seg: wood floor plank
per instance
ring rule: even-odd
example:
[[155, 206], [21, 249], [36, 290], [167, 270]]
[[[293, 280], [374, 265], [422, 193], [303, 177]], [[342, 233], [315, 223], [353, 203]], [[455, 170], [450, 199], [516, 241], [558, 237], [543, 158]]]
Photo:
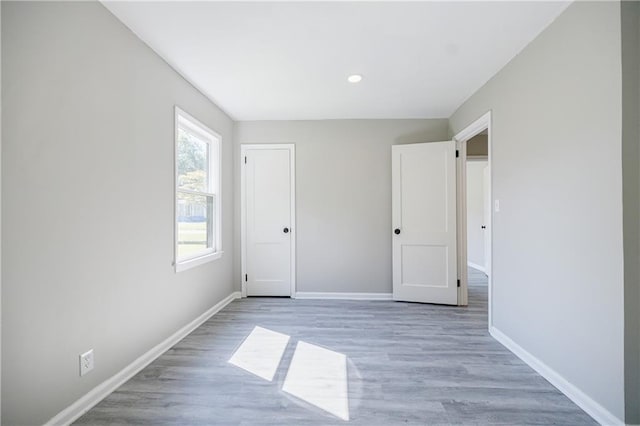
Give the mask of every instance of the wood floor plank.
[[[347, 423], [361, 425], [430, 424], [587, 425], [596, 424], [588, 415], [488, 334], [486, 275], [470, 269], [469, 306], [465, 308], [385, 301], [296, 300], [277, 298], [251, 298], [234, 301], [79, 419], [76, 425], [122, 425], [126, 424], [181, 425], [343, 425]], [[346, 422], [281, 390], [298, 341], [323, 347], [346, 355], [350, 420]], [[273, 380], [269, 382], [228, 363], [234, 352], [256, 326], [288, 335], [290, 339]]]

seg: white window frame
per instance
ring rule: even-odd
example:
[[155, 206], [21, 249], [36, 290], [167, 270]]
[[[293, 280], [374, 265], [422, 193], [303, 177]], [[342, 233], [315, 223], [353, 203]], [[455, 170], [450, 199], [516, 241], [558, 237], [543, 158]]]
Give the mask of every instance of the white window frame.
[[[180, 272], [211, 261], [221, 258], [224, 253], [222, 249], [221, 222], [222, 205], [221, 186], [221, 149], [222, 139], [220, 135], [179, 107], [175, 105], [174, 124], [174, 263], [176, 272]], [[186, 258], [178, 260], [178, 192], [190, 192], [178, 189], [178, 137], [180, 128], [186, 129], [190, 132], [195, 134], [209, 145], [209, 183], [210, 193], [193, 192], [194, 194], [215, 195], [215, 220], [212, 224], [215, 234], [215, 249], [210, 249]]]

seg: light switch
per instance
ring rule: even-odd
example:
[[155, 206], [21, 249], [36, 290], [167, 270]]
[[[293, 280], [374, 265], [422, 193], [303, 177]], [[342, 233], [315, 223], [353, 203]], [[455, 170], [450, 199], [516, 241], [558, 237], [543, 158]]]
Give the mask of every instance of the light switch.
[[495, 212], [499, 212], [500, 210], [500, 204], [499, 200], [496, 199], [494, 202], [494, 208]]

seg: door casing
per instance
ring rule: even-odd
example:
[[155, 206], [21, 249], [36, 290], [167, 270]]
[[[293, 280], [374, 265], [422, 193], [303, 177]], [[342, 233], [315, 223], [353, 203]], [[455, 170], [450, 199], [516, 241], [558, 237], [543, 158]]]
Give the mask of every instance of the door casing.
[[245, 188], [246, 178], [245, 157], [248, 150], [258, 150], [287, 149], [290, 153], [290, 179], [291, 209], [290, 213], [291, 221], [290, 231], [291, 245], [290, 277], [291, 285], [290, 297], [295, 299], [296, 291], [296, 244], [297, 226], [295, 214], [296, 199], [295, 196], [295, 144], [241, 144], [240, 151], [239, 165], [241, 171], [240, 175], [241, 209], [241, 271], [240, 280], [242, 297], [247, 297], [247, 288], [245, 278], [247, 271], [247, 243], [246, 202], [246, 193]]
[[[488, 198], [493, 205], [492, 165], [492, 113], [489, 111], [454, 136], [459, 154], [457, 161], [457, 179], [458, 207], [457, 211], [458, 231], [458, 276], [461, 282], [458, 292], [458, 306], [468, 306], [467, 246], [467, 219], [466, 210], [467, 206], [466, 177], [467, 151], [467, 143], [469, 139], [486, 129], [488, 134], [488, 153], [487, 162], [489, 169]], [[493, 243], [494, 210], [491, 204], [489, 220], [488, 244], [489, 252], [484, 254], [489, 257], [487, 274], [488, 276], [488, 328], [492, 329], [492, 299]]]

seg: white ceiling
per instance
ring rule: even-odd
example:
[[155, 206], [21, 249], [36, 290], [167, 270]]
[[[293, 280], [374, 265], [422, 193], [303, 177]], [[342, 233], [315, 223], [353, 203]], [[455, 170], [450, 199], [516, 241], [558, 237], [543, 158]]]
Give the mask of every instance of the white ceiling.
[[[567, 7], [567, 2], [257, 2], [152, 2], [104, 1], [104, 5], [173, 67], [236, 120], [270, 120], [353, 118], [446, 118], [531, 41]], [[346, 77], [354, 72], [365, 76], [359, 84], [348, 83]]]

